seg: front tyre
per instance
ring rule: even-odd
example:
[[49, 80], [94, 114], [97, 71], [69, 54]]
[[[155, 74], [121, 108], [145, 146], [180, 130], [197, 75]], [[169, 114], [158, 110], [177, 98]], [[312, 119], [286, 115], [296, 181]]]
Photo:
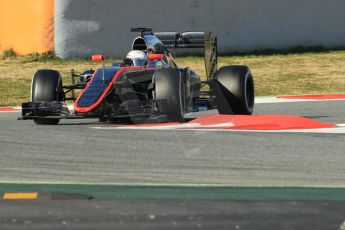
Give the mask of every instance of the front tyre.
[[160, 106], [161, 112], [167, 115], [168, 121], [173, 122], [184, 122], [184, 116], [182, 88], [183, 83], [180, 74], [176, 69], [172, 68], [162, 69], [156, 70], [153, 77], [154, 87], [153, 98], [158, 102]]
[[216, 79], [221, 85], [222, 91], [231, 108], [235, 114], [250, 115], [253, 113], [254, 107], [254, 100], [255, 95], [254, 88], [254, 82], [252, 74], [250, 70], [247, 66], [234, 65], [232, 66], [227, 66], [220, 68], [216, 75]]
[[[35, 73], [32, 81], [31, 98], [32, 102], [43, 102], [60, 101], [64, 101], [64, 92], [62, 86], [62, 79], [59, 72], [54, 70], [43, 69], [45, 70], [39, 70]], [[41, 125], [55, 125], [59, 123], [59, 119], [48, 119], [42, 118], [44, 119], [34, 119], [34, 123]]]

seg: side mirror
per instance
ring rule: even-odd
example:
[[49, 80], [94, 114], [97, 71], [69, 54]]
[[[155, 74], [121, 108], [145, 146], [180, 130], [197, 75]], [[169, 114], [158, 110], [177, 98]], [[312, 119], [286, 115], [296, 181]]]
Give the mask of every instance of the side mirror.
[[99, 54], [97, 55], [92, 55], [91, 60], [95, 62], [102, 62], [102, 80], [104, 83], [105, 77], [105, 68], [104, 55], [99, 55]]
[[155, 60], [159, 60], [163, 59], [164, 55], [162, 54], [149, 54], [148, 56], [148, 60], [151, 61]]
[[99, 55], [92, 55], [91, 60], [95, 62], [104, 62], [104, 55], [101, 55], [97, 54]]

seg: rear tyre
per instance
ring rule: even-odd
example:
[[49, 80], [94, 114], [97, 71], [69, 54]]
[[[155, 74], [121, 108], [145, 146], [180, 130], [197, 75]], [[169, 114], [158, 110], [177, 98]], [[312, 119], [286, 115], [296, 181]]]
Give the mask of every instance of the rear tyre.
[[[46, 101], [44, 102], [59, 101], [64, 101], [64, 94], [62, 86], [62, 80], [60, 75], [58, 71], [52, 70], [38, 70], [35, 74], [32, 81], [31, 99], [33, 102]], [[59, 123], [59, 119], [34, 119], [34, 123], [41, 125], [54, 125]]]
[[[254, 100], [255, 95], [254, 90], [254, 82], [253, 77], [250, 70], [247, 66], [233, 65], [235, 66], [227, 66], [223, 67], [218, 71], [216, 76], [216, 80], [220, 83], [222, 91], [228, 103], [226, 104], [231, 105], [232, 110], [235, 114], [250, 115], [253, 113], [254, 107]], [[219, 111], [225, 111], [227, 108], [220, 108]]]
[[168, 121], [175, 122], [183, 122], [184, 120], [183, 98], [182, 91], [182, 79], [179, 72], [175, 69], [171, 68], [167, 68], [165, 69], [160, 69], [155, 71], [153, 79], [154, 83], [154, 90], [153, 95], [154, 99], [158, 101], [160, 105], [161, 112], [168, 116], [167, 117]]

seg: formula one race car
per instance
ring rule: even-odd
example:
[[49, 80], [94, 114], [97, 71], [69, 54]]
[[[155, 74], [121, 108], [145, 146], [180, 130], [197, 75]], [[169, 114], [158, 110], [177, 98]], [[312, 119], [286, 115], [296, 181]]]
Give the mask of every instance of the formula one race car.
[[[140, 32], [140, 36], [134, 39], [131, 50], [122, 63], [114, 63], [109, 67], [104, 67], [104, 55], [93, 55], [91, 60], [102, 62], [103, 66], [97, 70], [87, 70], [80, 74], [71, 71], [72, 85], [64, 86], [59, 71], [44, 69], [38, 71], [33, 75], [31, 93], [31, 101], [22, 104], [22, 120], [32, 119], [37, 124], [56, 124], [62, 119], [97, 118], [102, 122], [127, 120], [134, 121], [183, 122], [186, 114], [192, 112], [216, 109], [222, 114], [241, 114], [248, 115], [252, 114], [254, 105], [254, 86], [252, 74], [248, 67], [239, 65], [227, 66], [217, 69], [217, 38], [209, 32], [187, 32], [183, 33], [171, 32], [153, 32], [148, 28], [133, 28], [133, 32]], [[178, 66], [174, 59], [174, 51], [179, 48], [204, 48], [204, 52], [206, 72], [206, 77], [202, 81], [199, 75], [188, 67], [182, 68]], [[70, 112], [65, 102], [69, 100], [74, 101], [74, 112]], [[75, 90], [82, 90], [77, 97]], [[80, 79], [77, 83], [74, 79]]]

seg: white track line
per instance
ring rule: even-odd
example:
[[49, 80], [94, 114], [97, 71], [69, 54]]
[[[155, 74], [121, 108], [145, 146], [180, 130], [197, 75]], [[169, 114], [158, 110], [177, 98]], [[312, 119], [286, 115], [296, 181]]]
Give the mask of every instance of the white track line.
[[0, 113], [18, 113], [21, 111], [19, 110], [15, 110], [11, 111], [0, 111]]
[[258, 97], [255, 97], [255, 103], [258, 104], [263, 104], [276, 103], [280, 103], [297, 102], [309, 102], [326, 101], [341, 101], [345, 100], [345, 99], [290, 99], [280, 98], [272, 96], [262, 96]]
[[268, 97], [255, 97], [255, 104], [262, 104], [279, 103], [297, 102], [310, 102], [315, 101], [317, 100], [305, 99], [279, 99], [281, 98], [266, 96]]
[[[220, 124], [204, 126], [195, 123], [193, 124], [168, 125], [164, 126], [138, 126], [134, 125], [132, 126], [128, 125], [128, 126], [124, 125], [114, 126], [103, 126], [89, 127], [93, 129], [110, 130], [159, 130], [182, 131], [194, 131], [207, 132], [211, 131], [216, 132], [248, 132], [271, 133], [317, 133], [340, 134], [345, 134], [345, 124], [336, 124], [336, 127], [332, 128], [308, 129], [293, 129], [271, 130], [254, 130], [232, 129], [218, 129], [217, 127], [226, 125], [224, 124]], [[231, 126], [231, 124], [227, 124], [227, 126]], [[207, 129], [201, 129], [205, 127]]]
[[345, 127], [334, 127], [336, 128], [332, 128], [312, 129], [302, 129], [294, 130], [296, 129], [286, 130], [248, 130], [228, 129], [189, 129], [187, 130], [194, 131], [205, 131], [224, 132], [248, 132], [267, 133], [315, 133], [334, 134], [345, 134]]

